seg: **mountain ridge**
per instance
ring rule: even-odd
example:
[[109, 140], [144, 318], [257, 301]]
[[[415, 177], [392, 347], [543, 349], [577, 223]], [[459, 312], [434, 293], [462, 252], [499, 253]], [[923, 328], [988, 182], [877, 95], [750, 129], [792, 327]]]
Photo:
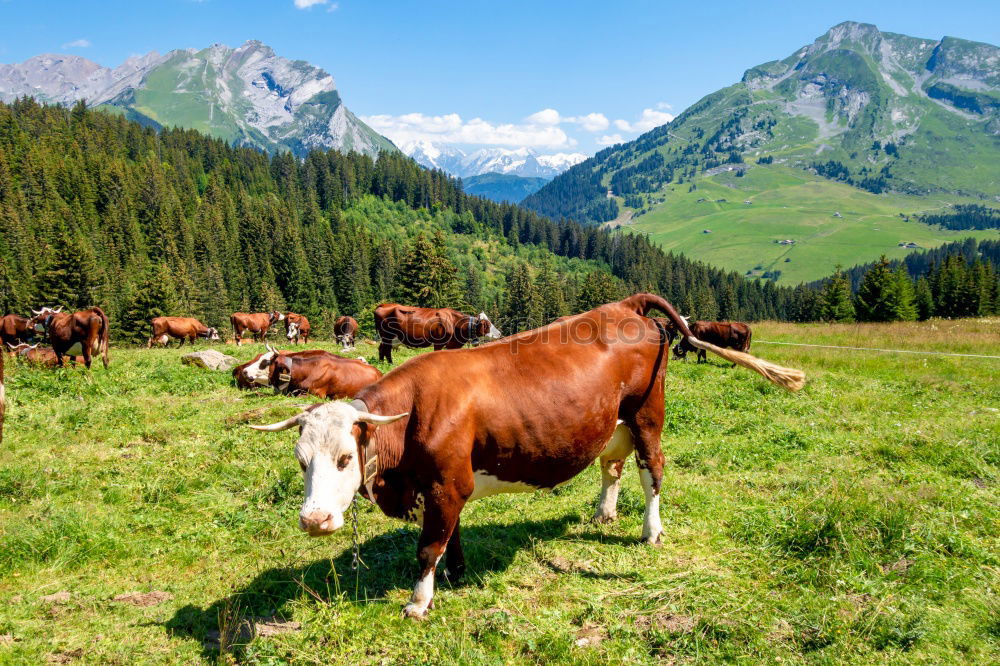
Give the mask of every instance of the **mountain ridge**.
[[89, 106], [103, 107], [156, 127], [175, 125], [198, 130], [240, 145], [247, 145], [268, 151], [289, 150], [303, 157], [311, 149], [355, 150], [373, 155], [382, 150], [396, 150], [394, 144], [371, 129], [346, 108], [331, 74], [304, 61], [282, 58], [263, 42], [251, 39], [235, 49], [218, 43], [204, 49], [176, 49], [162, 55], [154, 51], [142, 56], [133, 56], [115, 68], [106, 67], [77, 55], [42, 54], [16, 64], [0, 65], [0, 101], [9, 102], [26, 94], [46, 103], [71, 104], [85, 99]]

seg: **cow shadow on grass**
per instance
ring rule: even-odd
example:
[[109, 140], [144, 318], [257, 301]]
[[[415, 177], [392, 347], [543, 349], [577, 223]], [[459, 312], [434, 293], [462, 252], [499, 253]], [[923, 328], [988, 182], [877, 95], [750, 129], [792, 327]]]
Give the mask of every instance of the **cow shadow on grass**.
[[[221, 646], [239, 655], [240, 645], [252, 639], [253, 631], [247, 631], [247, 618], [290, 617], [287, 603], [305, 596], [322, 603], [337, 600], [353, 603], [365, 603], [384, 598], [388, 591], [412, 589], [417, 574], [416, 547], [419, 530], [408, 525], [367, 539], [360, 547], [361, 566], [352, 570], [353, 553], [349, 546], [333, 559], [322, 559], [301, 567], [275, 568], [262, 572], [240, 590], [203, 608], [190, 604], [179, 609], [164, 625], [168, 634], [201, 642], [204, 656], [210, 659], [218, 658]], [[438, 569], [437, 588], [447, 594], [447, 590], [479, 584], [483, 574], [506, 571], [517, 555], [537, 541], [551, 541], [565, 536], [569, 527], [581, 521], [576, 513], [556, 518], [463, 526], [461, 534], [467, 565], [466, 575], [460, 581], [450, 581], [445, 577], [443, 565]], [[619, 538], [591, 530], [572, 538], [619, 544]], [[586, 577], [620, 578], [620, 575], [565, 569]], [[620, 542], [633, 544], [637, 541], [621, 539]]]

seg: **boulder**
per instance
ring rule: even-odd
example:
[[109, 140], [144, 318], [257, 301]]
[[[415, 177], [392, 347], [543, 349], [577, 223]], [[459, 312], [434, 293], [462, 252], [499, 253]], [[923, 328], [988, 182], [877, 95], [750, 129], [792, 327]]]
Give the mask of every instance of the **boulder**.
[[215, 370], [228, 371], [240, 363], [238, 359], [213, 349], [209, 349], [186, 354], [181, 357], [182, 364], [193, 365], [211, 370]]

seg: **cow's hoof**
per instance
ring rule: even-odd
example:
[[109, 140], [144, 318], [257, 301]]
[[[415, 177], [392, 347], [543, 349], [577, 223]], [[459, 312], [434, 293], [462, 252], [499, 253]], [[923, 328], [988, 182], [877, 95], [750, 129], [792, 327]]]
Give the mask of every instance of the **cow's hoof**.
[[617, 514], [612, 514], [608, 515], [595, 515], [593, 518], [593, 522], [597, 524], [606, 524], [611, 523], [616, 521], [618, 517]]
[[661, 539], [659, 534], [654, 537], [643, 537], [643, 542], [649, 546], [658, 547], [662, 545]]
[[402, 612], [404, 618], [417, 621], [422, 621], [427, 619], [428, 615], [428, 609], [423, 609], [409, 602], [403, 609]]

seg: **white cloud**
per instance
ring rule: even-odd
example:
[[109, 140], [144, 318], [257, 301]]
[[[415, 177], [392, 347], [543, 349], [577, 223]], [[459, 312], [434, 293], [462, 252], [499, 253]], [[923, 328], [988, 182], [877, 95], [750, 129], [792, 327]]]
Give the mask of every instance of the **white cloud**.
[[591, 113], [586, 115], [577, 117], [569, 120], [578, 124], [585, 130], [591, 132], [597, 132], [606, 130], [609, 126], [609, 121], [605, 115], [600, 113]]
[[296, 8], [301, 9], [309, 9], [316, 5], [320, 5], [327, 4], [328, 0], [294, 0], [294, 4]]
[[86, 48], [92, 45], [90, 41], [86, 39], [81, 38], [73, 41], [62, 44], [62, 48], [66, 49], [69, 48]]
[[604, 135], [597, 139], [596, 142], [598, 145], [607, 146], [616, 144], [621, 143], [625, 141], [621, 134], [617, 133], [609, 135]]
[[525, 119], [529, 124], [546, 125], [558, 125], [563, 120], [558, 111], [548, 108], [532, 114]]
[[437, 143], [446, 143], [553, 148], [574, 146], [578, 142], [566, 134], [553, 120], [559, 113], [547, 109], [532, 115], [523, 124], [507, 123], [494, 124], [479, 117], [464, 121], [458, 114], [431, 116], [420, 113], [411, 113], [398, 116], [384, 114], [362, 117], [363, 121], [398, 144], [420, 141], [429, 141]]
[[[616, 119], [614, 122], [615, 127], [620, 130], [633, 133], [643, 133], [673, 120], [675, 116], [667, 112], [649, 108], [645, 108], [641, 113], [639, 120], [633, 123], [627, 121], [622, 119]], [[666, 105], [661, 103], [656, 106]]]

